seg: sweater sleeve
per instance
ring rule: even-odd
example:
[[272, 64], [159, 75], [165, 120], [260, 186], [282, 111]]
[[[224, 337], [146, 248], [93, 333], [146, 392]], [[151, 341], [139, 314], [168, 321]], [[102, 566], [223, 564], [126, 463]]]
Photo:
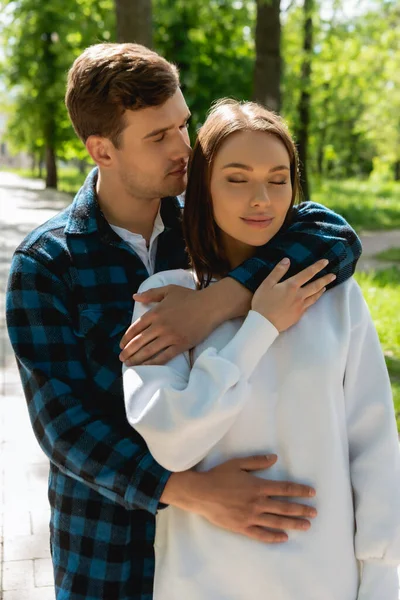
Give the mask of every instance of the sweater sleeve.
[[400, 463], [399, 444], [389, 378], [379, 340], [367, 307], [359, 289], [355, 284], [351, 292], [350, 304], [356, 323], [352, 329], [344, 383], [348, 428], [351, 477], [353, 489], [356, 527], [355, 543], [356, 558], [361, 562], [361, 578], [358, 600], [398, 600], [399, 587], [397, 567], [400, 562]]
[[[200, 353], [191, 370], [187, 356], [180, 355], [164, 366], [153, 366], [123, 367], [123, 381], [126, 413], [130, 425], [139, 432], [146, 442], [151, 453], [160, 465], [173, 472], [188, 470], [204, 458], [209, 451], [228, 431], [245, 404], [250, 392], [248, 380], [259, 361], [279, 334], [274, 326], [257, 312], [250, 311], [241, 328], [228, 344], [218, 352], [215, 348], [210, 347]], [[140, 291], [164, 285], [158, 275], [146, 280]], [[134, 321], [151, 307], [136, 302], [133, 317]]]
[[336, 280], [329, 285], [330, 288], [345, 281], [352, 276], [361, 253], [361, 243], [355, 232], [344, 218], [322, 205], [311, 202], [304, 202], [294, 208], [292, 217], [289, 225], [278, 232], [270, 242], [258, 249], [257, 255], [249, 259], [228, 274], [229, 276], [254, 292], [279, 261], [286, 257], [290, 258], [291, 262], [290, 268], [283, 280], [297, 273], [318, 260], [324, 258], [329, 260], [329, 264], [317, 277], [329, 273], [336, 274]]

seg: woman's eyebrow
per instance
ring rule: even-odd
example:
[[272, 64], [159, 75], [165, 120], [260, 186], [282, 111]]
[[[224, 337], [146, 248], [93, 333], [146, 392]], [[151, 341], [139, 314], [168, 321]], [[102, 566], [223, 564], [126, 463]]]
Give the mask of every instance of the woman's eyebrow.
[[253, 169], [251, 166], [240, 163], [238, 163], [232, 162], [234, 163], [229, 163], [224, 166], [223, 169], [230, 168], [238, 168], [250, 171], [253, 171]]
[[[249, 171], [253, 171], [253, 168], [250, 166], [242, 163], [238, 163], [234, 162], [233, 163], [229, 163], [225, 165], [224, 165], [223, 169], [232, 168], [237, 168]], [[268, 171], [271, 172], [285, 170], [289, 171], [289, 167], [285, 165], [280, 165], [273, 167]]]
[[289, 171], [289, 167], [288, 167], [285, 165], [279, 165], [270, 169], [270, 172], [281, 171], [281, 170], [285, 170]]

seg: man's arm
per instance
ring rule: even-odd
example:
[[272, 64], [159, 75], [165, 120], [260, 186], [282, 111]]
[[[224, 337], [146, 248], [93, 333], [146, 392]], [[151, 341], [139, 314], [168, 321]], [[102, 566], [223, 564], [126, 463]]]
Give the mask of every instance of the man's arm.
[[[111, 424], [95, 403], [86, 411], [83, 400], [89, 399], [88, 375], [85, 371], [83, 354], [74, 332], [70, 315], [65, 303], [68, 291], [62, 281], [35, 257], [17, 252], [13, 259], [7, 294], [7, 321], [9, 333], [19, 367], [34, 432], [42, 449], [53, 463], [69, 475], [91, 487], [106, 497], [128, 509], [140, 508], [155, 514], [161, 502], [173, 504], [183, 509], [202, 514], [216, 525], [268, 542], [286, 541], [286, 533], [262, 531], [262, 527], [272, 523], [284, 529], [306, 529], [310, 523], [297, 517], [313, 517], [316, 513], [311, 507], [291, 502], [278, 502], [265, 498], [265, 490], [276, 496], [310, 497], [314, 492], [307, 486], [277, 482], [267, 482], [251, 475], [231, 461], [225, 464], [223, 477], [219, 471], [201, 474], [190, 471], [172, 475], [156, 463], [139, 435], [127, 424], [124, 430]], [[275, 462], [276, 459], [254, 459], [255, 469], [267, 468]], [[259, 499], [256, 509], [255, 498]], [[249, 526], [254, 523], [254, 530]]]
[[289, 258], [291, 262], [290, 267], [284, 278], [287, 278], [309, 266], [319, 259], [326, 258], [329, 262], [328, 266], [319, 275], [323, 275], [328, 272], [336, 275], [336, 279], [328, 287], [332, 287], [343, 282], [353, 275], [357, 262], [361, 255], [361, 243], [357, 235], [344, 218], [318, 203], [306, 202], [294, 208], [290, 225], [281, 230], [269, 243], [259, 249], [257, 256], [249, 259], [228, 275], [249, 289], [253, 293], [274, 267], [284, 256]]
[[28, 405], [32, 425], [40, 446], [52, 462], [69, 475], [93, 488], [103, 495], [129, 509], [140, 508], [155, 514], [159, 504], [159, 499], [170, 473], [157, 464], [148, 451], [141, 437], [127, 425], [124, 431], [107, 419], [94, 399], [87, 409], [91, 395], [82, 348], [74, 331], [66, 300], [70, 292], [67, 287], [50, 269], [34, 256], [17, 252], [13, 259], [7, 295], [7, 321], [10, 339], [16, 356]]
[[[361, 254], [361, 243], [355, 232], [342, 217], [319, 204], [307, 202], [295, 208], [291, 224], [279, 233], [266, 245], [259, 249], [257, 256], [247, 260], [219, 282], [199, 292], [175, 289], [171, 286], [141, 295], [134, 300], [147, 303], [160, 302], [159, 306], [146, 315], [146, 319], [138, 321], [129, 328], [121, 340], [121, 360], [128, 365], [147, 363], [162, 364], [201, 341], [222, 322], [246, 314], [250, 307], [252, 295], [276, 265], [286, 256], [291, 261], [283, 280], [300, 272], [320, 259], [326, 259], [330, 262], [321, 269], [314, 270], [308, 286], [312, 295], [325, 287], [331, 287], [348, 279], [354, 272], [356, 264]], [[334, 275], [335, 279], [329, 279], [328, 274]], [[318, 274], [318, 282], [312, 279]]]

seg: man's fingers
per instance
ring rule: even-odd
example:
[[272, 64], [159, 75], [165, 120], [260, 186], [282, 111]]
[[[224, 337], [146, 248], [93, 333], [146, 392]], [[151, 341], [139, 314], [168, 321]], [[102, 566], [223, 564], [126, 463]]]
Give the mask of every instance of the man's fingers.
[[267, 513], [261, 513], [257, 518], [257, 524], [258, 526], [270, 528], [280, 530], [308, 530], [312, 524], [308, 520], [304, 519], [293, 518], [281, 516], [277, 516], [273, 514]]
[[281, 531], [270, 531], [261, 527], [253, 526], [245, 530], [245, 535], [250, 538], [262, 542], [270, 544], [277, 543], [283, 543], [288, 541], [288, 536], [285, 532]]
[[[167, 347], [171, 346], [171, 340], [168, 340], [168, 338], [161, 338], [157, 337], [146, 344], [140, 344], [141, 347], [135, 352], [130, 354], [128, 358], [124, 362], [126, 366], [132, 366], [146, 364], [150, 364], [149, 361], [161, 353]], [[156, 364], [162, 364], [161, 362]]]
[[237, 459], [239, 468], [245, 471], [254, 471], [267, 469], [277, 462], [277, 455], [272, 454], [270, 455], [259, 455], [253, 456]]
[[143, 303], [148, 304], [162, 301], [167, 295], [169, 291], [169, 286], [165, 286], [158, 288], [152, 288], [144, 292], [134, 294], [133, 296], [134, 300]]
[[143, 347], [147, 345], [157, 338], [157, 334], [155, 328], [149, 327], [137, 335], [126, 344], [122, 352], [120, 353], [119, 358], [123, 363], [130, 358], [135, 354]]
[[329, 264], [329, 261], [325, 259], [321, 259], [290, 278], [288, 281], [292, 281], [293, 282], [300, 287], [308, 282]]
[[285, 258], [278, 263], [267, 277], [265, 281], [272, 287], [278, 283], [282, 278], [288, 270], [290, 266], [290, 260], [287, 258]]
[[317, 516], [317, 511], [314, 507], [303, 504], [292, 502], [275, 500], [273, 499], [267, 498], [265, 502], [265, 512], [271, 513], [276, 515], [280, 515], [286, 517], [293, 517], [314, 518]]
[[262, 494], [266, 496], [298, 497], [314, 497], [316, 493], [314, 488], [306, 485], [285, 481], [276, 481], [266, 480], [262, 486]]
[[148, 359], [142, 364], [149, 365], [164, 365], [174, 358], [174, 357], [183, 352], [178, 346], [174, 345], [167, 348], [152, 358]]
[[150, 326], [151, 322], [151, 316], [150, 318], [151, 310], [145, 314], [130, 325], [125, 333], [121, 339], [120, 347], [122, 351], [130, 341], [140, 334]]

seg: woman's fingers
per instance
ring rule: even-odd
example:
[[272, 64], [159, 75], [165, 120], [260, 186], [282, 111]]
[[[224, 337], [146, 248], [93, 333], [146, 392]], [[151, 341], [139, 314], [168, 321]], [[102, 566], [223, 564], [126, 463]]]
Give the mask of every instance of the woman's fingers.
[[325, 288], [336, 279], [336, 275], [332, 274], [328, 274], [319, 278], [315, 281], [306, 285], [302, 288], [303, 298], [306, 299], [311, 296], [313, 296], [318, 293]]
[[304, 269], [286, 281], [294, 283], [299, 287], [301, 287], [308, 282], [314, 277], [329, 264], [329, 261], [325, 259], [322, 259]]
[[288, 258], [284, 258], [277, 264], [265, 280], [265, 283], [272, 287], [278, 283], [286, 273], [290, 266], [290, 261]]

